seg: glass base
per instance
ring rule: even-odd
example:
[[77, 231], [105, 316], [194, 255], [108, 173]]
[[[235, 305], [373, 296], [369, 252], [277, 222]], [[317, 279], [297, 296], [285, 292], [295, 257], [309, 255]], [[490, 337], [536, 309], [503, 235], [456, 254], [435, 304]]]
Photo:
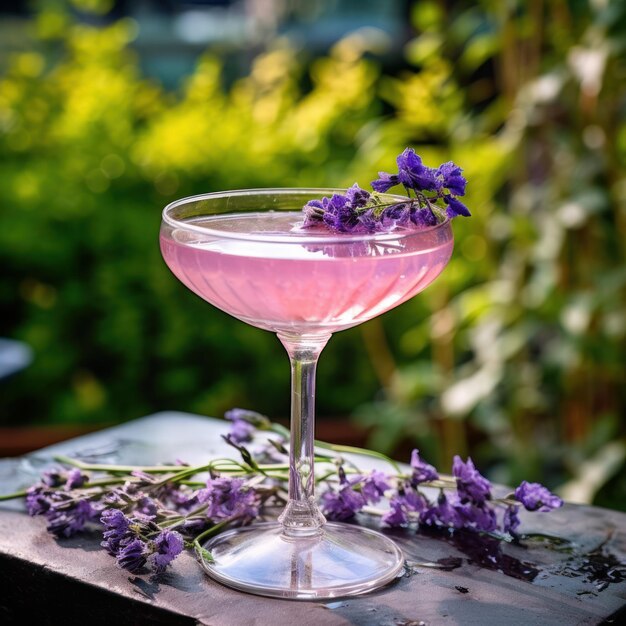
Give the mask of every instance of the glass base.
[[295, 599], [307, 599], [339, 597], [364, 593], [389, 583], [402, 571], [404, 560], [402, 553], [392, 540], [373, 530], [341, 523], [327, 523], [317, 536], [295, 537], [285, 535], [281, 524], [275, 523], [262, 523], [225, 532], [207, 541], [203, 546], [212, 553], [213, 563], [205, 559], [201, 563], [210, 576], [221, 583], [239, 590], [259, 595]]

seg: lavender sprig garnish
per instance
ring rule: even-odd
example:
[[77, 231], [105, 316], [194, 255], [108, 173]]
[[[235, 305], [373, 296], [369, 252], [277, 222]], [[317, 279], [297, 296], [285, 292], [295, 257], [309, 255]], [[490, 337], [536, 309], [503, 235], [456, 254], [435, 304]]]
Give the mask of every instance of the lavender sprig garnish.
[[[192, 548], [200, 559], [211, 560], [211, 554], [202, 546], [206, 539], [230, 526], [247, 524], [267, 514], [271, 507], [286, 503], [289, 470], [288, 455], [288, 431], [259, 413], [234, 408], [225, 415], [231, 423], [230, 432], [225, 438], [242, 459], [218, 458], [198, 467], [180, 463], [150, 467], [88, 464], [65, 456], [56, 458], [63, 465], [43, 472], [39, 482], [24, 492], [0, 496], [0, 500], [24, 496], [29, 515], [46, 517], [48, 531], [58, 537], [69, 537], [88, 528], [100, 527], [102, 534], [102, 546], [115, 560], [119, 567], [134, 573], [151, 572], [161, 574], [187, 548]], [[379, 516], [384, 527], [435, 527], [449, 529], [467, 529], [509, 540], [518, 537], [520, 509], [545, 512], [561, 506], [563, 501], [539, 483], [523, 482], [510, 494], [503, 498], [494, 497], [491, 483], [477, 470], [471, 459], [454, 458], [451, 475], [441, 474], [414, 450], [408, 467], [402, 467], [381, 453], [363, 449], [316, 442], [318, 451], [315, 457], [320, 504], [326, 517], [332, 520], [346, 520], [365, 514]], [[387, 462], [389, 473], [376, 469], [365, 473], [344, 457], [348, 453], [362, 454]]]
[[[460, 167], [450, 161], [435, 168], [427, 167], [413, 149], [407, 148], [397, 158], [398, 173], [379, 172], [379, 178], [371, 182], [373, 192], [362, 189], [356, 183], [344, 193], [309, 201], [303, 208], [304, 216], [303, 227], [324, 226], [335, 231], [345, 233], [365, 233], [388, 232], [400, 228], [427, 228], [442, 222], [446, 217], [450, 219], [460, 216], [470, 217], [470, 211], [458, 198], [464, 196], [467, 182]], [[385, 195], [390, 189], [402, 185], [407, 195], [407, 200], [394, 200]]]

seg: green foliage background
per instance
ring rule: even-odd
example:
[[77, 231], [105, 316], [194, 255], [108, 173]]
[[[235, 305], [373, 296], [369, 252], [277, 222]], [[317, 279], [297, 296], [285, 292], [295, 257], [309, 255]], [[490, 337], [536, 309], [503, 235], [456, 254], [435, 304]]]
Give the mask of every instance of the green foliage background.
[[626, 8], [624, 3], [545, 0], [502, 2], [485, 0], [445, 10], [438, 2], [415, 2], [411, 18], [416, 34], [406, 49], [406, 68], [385, 74], [365, 35], [357, 32], [338, 43], [327, 56], [305, 63], [281, 40], [255, 59], [249, 74], [226, 87], [219, 58], [207, 52], [179, 92], [168, 92], [141, 76], [132, 46], [134, 23], [123, 20], [103, 28], [75, 22], [54, 2], [33, 20], [33, 48], [13, 56], [0, 81], [0, 333], [29, 342], [36, 354], [33, 366], [2, 387], [1, 423], [121, 421], [166, 408], [218, 415], [232, 406], [247, 406], [276, 417], [287, 415], [288, 366], [283, 350], [274, 337], [240, 323], [199, 301], [170, 275], [160, 258], [157, 241], [161, 207], [176, 197], [227, 188], [366, 184], [378, 170], [391, 170], [396, 155], [409, 144], [432, 166], [449, 159], [461, 164], [470, 183], [468, 201], [475, 217], [455, 221], [456, 254], [441, 278], [419, 297], [369, 324], [335, 335], [320, 362], [318, 406], [322, 415], [346, 415], [371, 428], [371, 446], [390, 452], [407, 439], [444, 468], [454, 453], [471, 454], [492, 478], [505, 482], [539, 479], [553, 486], [567, 481], [589, 500], [626, 508], [624, 363], [626, 330], [624, 245], [626, 229]]

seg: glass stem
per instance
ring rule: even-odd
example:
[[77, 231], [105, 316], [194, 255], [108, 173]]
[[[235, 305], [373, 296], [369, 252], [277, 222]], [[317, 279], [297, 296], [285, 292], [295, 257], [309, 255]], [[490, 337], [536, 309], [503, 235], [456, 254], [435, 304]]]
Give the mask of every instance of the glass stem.
[[325, 519], [315, 501], [314, 448], [315, 413], [315, 377], [318, 358], [331, 335], [301, 337], [287, 336], [279, 334], [278, 336], [288, 353], [291, 365], [291, 426], [290, 451], [289, 500], [279, 519], [286, 535], [297, 537], [314, 536], [321, 532]]

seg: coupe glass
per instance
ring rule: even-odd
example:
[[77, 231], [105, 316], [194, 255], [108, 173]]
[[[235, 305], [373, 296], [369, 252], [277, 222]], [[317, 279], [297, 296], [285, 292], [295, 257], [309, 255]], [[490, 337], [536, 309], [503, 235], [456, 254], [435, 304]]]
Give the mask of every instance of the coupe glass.
[[[403, 567], [403, 555], [393, 541], [372, 529], [341, 523], [327, 523], [314, 497], [314, 403], [316, 363], [332, 333], [360, 324], [404, 302], [429, 285], [443, 270], [452, 254], [453, 238], [449, 220], [428, 229], [357, 235], [332, 232], [324, 228], [301, 228], [304, 203], [340, 192], [335, 189], [284, 189], [228, 190], [174, 201], [164, 209], [160, 238], [162, 254], [171, 271], [187, 287], [209, 303], [252, 326], [275, 332], [287, 351], [291, 364], [291, 420], [289, 500], [277, 522], [255, 524], [223, 532], [204, 544], [213, 557], [202, 564], [211, 577], [233, 588], [262, 595], [302, 599], [344, 596], [362, 593], [386, 584], [396, 577]], [[386, 202], [406, 201], [406, 197], [386, 195]]]

